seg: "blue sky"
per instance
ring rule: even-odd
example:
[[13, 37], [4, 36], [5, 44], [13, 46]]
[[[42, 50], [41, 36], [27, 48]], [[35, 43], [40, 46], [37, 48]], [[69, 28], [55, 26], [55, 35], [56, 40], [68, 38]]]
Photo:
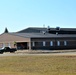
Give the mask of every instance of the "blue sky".
[[0, 33], [3, 33], [6, 26], [10, 32], [14, 32], [30, 27], [43, 27], [44, 23], [46, 28], [48, 26], [52, 27], [56, 27], [58, 26], [64, 28], [76, 28], [76, 0], [0, 0]]

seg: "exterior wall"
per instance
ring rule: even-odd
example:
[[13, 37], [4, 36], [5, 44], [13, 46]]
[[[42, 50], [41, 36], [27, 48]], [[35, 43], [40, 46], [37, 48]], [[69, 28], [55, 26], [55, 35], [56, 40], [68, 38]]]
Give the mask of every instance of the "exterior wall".
[[67, 47], [70, 48], [76, 48], [76, 38], [70, 38], [72, 39], [68, 39], [67, 42]]
[[76, 49], [76, 38], [69, 38], [71, 37], [67, 38], [69, 37], [65, 38], [30, 38], [32, 39], [28, 38], [25, 38], [17, 36], [11, 35], [9, 33], [5, 33], [1, 35], [0, 36], [0, 47], [2, 47], [4, 43], [7, 47], [9, 44], [12, 48], [16, 47], [14, 46], [14, 42], [21, 43], [25, 42], [26, 44], [27, 42], [27, 46], [29, 50], [34, 49], [40, 49], [47, 50], [60, 49]]
[[14, 47], [14, 42], [18, 42], [16, 43], [21, 42], [30, 42], [30, 38], [25, 38], [17, 36], [12, 35], [8, 33], [3, 33], [5, 34], [0, 35], [0, 47], [4, 45], [7, 46], [10, 44], [10, 45], [13, 49], [15, 46]]
[[[33, 49], [45, 49], [43, 50], [48, 49], [53, 49], [55, 46], [55, 40], [53, 39], [47, 38], [49, 39], [45, 38], [46, 39], [42, 38], [43, 39], [39, 38], [35, 38], [31, 39], [32, 44], [33, 44], [34, 41], [35, 45], [35, 46], [32, 45], [32, 50]], [[53, 46], [50, 46], [50, 41], [53, 41]], [[45, 42], [45, 46], [43, 46], [43, 42]]]
[[[32, 47], [32, 49], [45, 49], [43, 50], [47, 49], [45, 50], [50, 49], [48, 50], [57, 49], [75, 49], [76, 47], [76, 38], [44, 38], [46, 39], [42, 38], [43, 39], [39, 38], [35, 38], [31, 39], [31, 41], [32, 45], [31, 43]], [[53, 42], [53, 46], [50, 45], [51, 40]], [[45, 46], [43, 46], [43, 41], [45, 41]], [[33, 43], [34, 41], [34, 45], [33, 47]]]
[[[76, 39], [74, 38], [64, 38], [60, 39], [56, 39], [56, 48], [59, 49], [75, 49], [76, 47]], [[57, 41], [60, 41], [60, 46], [57, 46]], [[66, 41], [66, 46], [64, 45], [64, 41]]]

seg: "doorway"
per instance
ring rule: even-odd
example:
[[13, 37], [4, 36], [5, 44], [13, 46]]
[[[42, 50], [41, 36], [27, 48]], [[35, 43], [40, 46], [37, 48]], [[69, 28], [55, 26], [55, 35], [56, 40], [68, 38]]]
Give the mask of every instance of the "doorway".
[[24, 49], [28, 49], [28, 43], [26, 42], [17, 42], [17, 47], [18, 51], [20, 48], [21, 50]]

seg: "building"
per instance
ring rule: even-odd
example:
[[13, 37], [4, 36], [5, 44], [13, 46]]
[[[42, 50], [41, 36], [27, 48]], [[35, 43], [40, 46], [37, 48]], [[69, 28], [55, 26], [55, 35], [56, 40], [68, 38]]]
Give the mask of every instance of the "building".
[[24, 49], [27, 50], [25, 49], [33, 50], [38, 50], [36, 49], [45, 50], [62, 49], [76, 49], [76, 29], [74, 28], [63, 28], [58, 27], [54, 28], [30, 28], [24, 29], [20, 31], [13, 33], [8, 32], [7, 28], [4, 33], [0, 35], [0, 47], [7, 46], [9, 46], [13, 48], [14, 47], [16, 47], [18, 49]]

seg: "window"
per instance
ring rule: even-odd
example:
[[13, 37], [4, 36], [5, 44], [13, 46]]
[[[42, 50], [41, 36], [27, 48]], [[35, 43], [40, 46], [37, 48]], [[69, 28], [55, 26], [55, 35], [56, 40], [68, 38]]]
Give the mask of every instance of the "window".
[[53, 46], [53, 41], [50, 41], [50, 46]]
[[35, 46], [35, 42], [32, 42], [32, 46], [34, 47]]
[[68, 45], [67, 44], [67, 41], [64, 41], [64, 46]]
[[43, 46], [47, 45], [46, 44], [45, 40], [44, 42], [43, 40]]
[[57, 41], [57, 46], [60, 46], [60, 41]]
[[8, 47], [12, 48], [11, 47], [10, 42], [9, 44], [8, 42]]

